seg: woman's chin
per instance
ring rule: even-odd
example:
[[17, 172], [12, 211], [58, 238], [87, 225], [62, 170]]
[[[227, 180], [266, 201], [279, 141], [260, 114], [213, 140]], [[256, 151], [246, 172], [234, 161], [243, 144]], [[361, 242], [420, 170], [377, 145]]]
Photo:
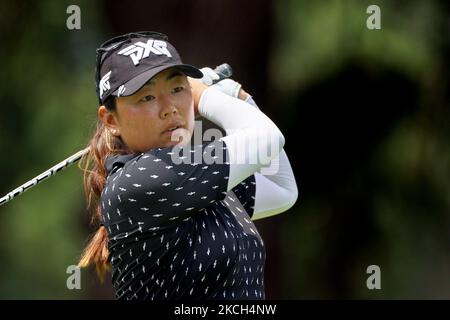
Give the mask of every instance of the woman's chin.
[[170, 147], [177, 146], [177, 145], [181, 147], [185, 145], [186, 145], [186, 143], [182, 141], [181, 142], [173, 141], [169, 141], [164, 144], [164, 147]]

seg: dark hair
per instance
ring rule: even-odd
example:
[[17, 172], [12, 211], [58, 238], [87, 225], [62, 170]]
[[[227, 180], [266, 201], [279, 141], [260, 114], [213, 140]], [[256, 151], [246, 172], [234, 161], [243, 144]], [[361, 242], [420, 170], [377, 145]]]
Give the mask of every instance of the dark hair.
[[[100, 199], [101, 193], [105, 185], [107, 174], [104, 162], [107, 156], [111, 155], [129, 153], [121, 138], [111, 134], [100, 119], [97, 122], [96, 130], [93, 136], [88, 143], [89, 151], [81, 160], [79, 166], [84, 172], [84, 188], [88, 209], [92, 214], [90, 223], [97, 230], [85, 248], [78, 264], [79, 267], [86, 267], [95, 263], [97, 274], [102, 282], [106, 274], [110, 268], [109, 261], [108, 238], [108, 234], [106, 229], [101, 222], [102, 218]], [[116, 109], [116, 104], [115, 97], [110, 97], [104, 104], [108, 111], [114, 112]]]
[[111, 96], [106, 99], [108, 100], [105, 100], [104, 105], [108, 111], [115, 111], [116, 109], [116, 98], [113, 96]]

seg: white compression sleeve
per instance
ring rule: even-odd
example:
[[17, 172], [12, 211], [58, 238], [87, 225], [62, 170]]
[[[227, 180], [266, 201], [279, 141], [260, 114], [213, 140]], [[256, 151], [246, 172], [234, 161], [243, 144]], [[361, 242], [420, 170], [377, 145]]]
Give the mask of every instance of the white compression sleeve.
[[[272, 160], [269, 167], [276, 167], [276, 174], [272, 174], [264, 175], [264, 170], [255, 173], [256, 189], [254, 209], [252, 220], [255, 220], [268, 217], [286, 211], [295, 204], [298, 196], [298, 190], [293, 171], [286, 153], [283, 149], [278, 156]], [[259, 109], [255, 101], [254, 101], [250, 95], [246, 100], [247, 103]]]
[[272, 216], [284, 212], [294, 205], [298, 197], [298, 191], [296, 181], [289, 161], [286, 153], [283, 149], [279, 155], [271, 161], [271, 166], [277, 163], [277, 174], [265, 175], [258, 172], [255, 173], [256, 188], [254, 210], [252, 220], [255, 220]]
[[204, 91], [199, 101], [198, 110], [201, 115], [211, 121], [225, 130], [227, 135], [220, 139], [226, 142], [229, 153], [230, 170], [227, 191], [231, 190], [232, 188], [267, 164], [280, 153], [284, 145], [285, 139], [278, 127], [264, 114], [256, 108], [249, 108], [247, 103], [243, 101], [229, 96], [212, 87]]

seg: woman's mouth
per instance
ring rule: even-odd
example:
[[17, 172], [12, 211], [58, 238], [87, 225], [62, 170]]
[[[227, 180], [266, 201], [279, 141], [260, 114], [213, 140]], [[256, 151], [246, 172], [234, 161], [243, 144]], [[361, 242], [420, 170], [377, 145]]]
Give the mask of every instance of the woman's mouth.
[[171, 128], [170, 128], [167, 130], [162, 133], [164, 134], [171, 134], [175, 132], [176, 130], [181, 128], [181, 126], [175, 126]]
[[172, 139], [175, 139], [175, 142], [180, 136], [184, 136], [185, 134], [185, 133], [182, 126], [175, 126], [173, 127], [168, 129], [162, 133], [162, 135]]
[[166, 139], [170, 140], [171, 142], [176, 144], [181, 143], [187, 142], [190, 140], [190, 136], [189, 131], [182, 126], [175, 126], [168, 129], [162, 133], [162, 136]]
[[168, 130], [167, 131], [171, 132], [179, 128], [179, 126], [174, 126], [176, 127], [171, 128]]

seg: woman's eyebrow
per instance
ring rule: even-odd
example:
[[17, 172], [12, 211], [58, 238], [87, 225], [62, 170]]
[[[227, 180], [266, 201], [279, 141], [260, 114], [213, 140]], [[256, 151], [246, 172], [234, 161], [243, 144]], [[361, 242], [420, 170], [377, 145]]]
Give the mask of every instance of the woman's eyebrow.
[[[169, 74], [169, 76], [167, 76], [166, 81], [168, 81], [177, 76], [183, 76], [183, 74], [182, 73], [178, 71], [174, 71], [173, 73]], [[154, 81], [153, 80], [149, 80], [144, 86], [149, 86], [154, 85]]]

